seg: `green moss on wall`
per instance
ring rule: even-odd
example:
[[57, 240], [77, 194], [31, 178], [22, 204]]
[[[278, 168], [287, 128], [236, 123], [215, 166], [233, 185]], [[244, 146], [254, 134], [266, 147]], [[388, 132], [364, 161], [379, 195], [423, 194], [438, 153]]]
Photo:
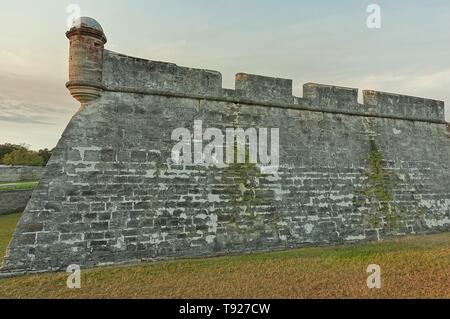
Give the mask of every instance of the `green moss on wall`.
[[259, 186], [259, 179], [261, 175], [260, 171], [256, 164], [250, 162], [250, 157], [248, 147], [245, 147], [245, 163], [237, 163], [237, 154], [238, 146], [236, 142], [233, 149], [234, 153], [234, 163], [230, 165], [227, 169], [231, 172], [233, 183], [228, 187], [227, 191], [230, 196], [230, 200], [236, 208], [235, 213], [236, 214], [229, 219], [230, 226], [236, 226], [236, 230], [238, 233], [242, 231], [237, 225], [243, 223], [251, 222], [253, 225], [251, 229], [256, 231], [257, 220], [254, 209], [258, 201], [257, 197], [257, 193]]
[[234, 145], [234, 164], [232, 164], [233, 175], [234, 181], [234, 188], [238, 190], [240, 195], [236, 199], [235, 197], [235, 202], [239, 205], [248, 207], [247, 213], [250, 212], [253, 203], [256, 199], [256, 193], [258, 186], [259, 179], [261, 174], [256, 164], [250, 163], [250, 159], [249, 152], [247, 147], [245, 147], [245, 163], [237, 163], [237, 155], [238, 147], [236, 142]]
[[[400, 211], [393, 206], [393, 191], [396, 185], [397, 178], [394, 173], [388, 172], [383, 166], [383, 156], [376, 143], [375, 140], [370, 140], [370, 146], [367, 161], [367, 168], [365, 173], [367, 177], [367, 183], [364, 192], [364, 196], [372, 203], [371, 211], [376, 213], [368, 218], [368, 224], [373, 228], [380, 228], [384, 226], [387, 230], [393, 230], [398, 228], [401, 222], [401, 216]], [[384, 225], [381, 224], [384, 220]]]

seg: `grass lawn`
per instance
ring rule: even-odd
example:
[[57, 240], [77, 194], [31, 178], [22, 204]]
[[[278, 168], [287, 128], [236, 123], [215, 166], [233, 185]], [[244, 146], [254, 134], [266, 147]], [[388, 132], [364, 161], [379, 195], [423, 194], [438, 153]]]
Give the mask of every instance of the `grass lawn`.
[[[82, 272], [82, 289], [72, 290], [65, 287], [67, 277], [66, 273], [37, 275], [5, 279], [0, 279], [0, 298], [256, 298], [383, 298], [387, 297], [400, 298], [450, 298], [450, 233], [436, 235], [408, 237], [392, 241], [365, 245], [319, 248], [308, 248], [279, 252], [198, 260], [183, 260], [142, 264], [134, 266], [95, 269]], [[368, 290], [366, 283], [367, 276], [366, 269], [369, 264], [377, 264], [381, 266], [382, 289]], [[6, 242], [19, 215], [0, 217], [0, 250], [4, 252]]]
[[27, 181], [23, 182], [9, 182], [5, 183], [5, 182], [0, 183], [0, 192], [3, 191], [22, 190], [32, 190], [36, 188], [39, 182], [37, 181]]
[[21, 215], [20, 213], [15, 213], [17, 214], [13, 214], [0, 216], [0, 263], [1, 263], [6, 252], [7, 247], [15, 229], [17, 223]]

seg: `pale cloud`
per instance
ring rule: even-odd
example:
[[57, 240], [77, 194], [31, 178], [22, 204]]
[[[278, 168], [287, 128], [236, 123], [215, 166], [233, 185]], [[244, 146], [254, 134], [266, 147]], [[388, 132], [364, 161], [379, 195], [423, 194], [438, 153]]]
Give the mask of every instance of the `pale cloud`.
[[20, 50], [16, 52], [5, 50], [0, 50], [0, 66], [3, 71], [17, 71], [17, 69], [26, 69], [32, 67], [34, 63], [32, 56], [30, 52], [26, 50]]
[[175, 54], [174, 53], [174, 51], [179, 51], [186, 47], [188, 43], [187, 40], [177, 40], [179, 41], [164, 43], [153, 43], [149, 51], [150, 52], [154, 54], [169, 55]]
[[449, 96], [446, 96], [450, 102], [450, 72], [450, 68], [448, 69], [434, 72], [427, 74], [409, 77], [406, 82], [408, 86], [419, 89], [424, 90], [424, 89], [432, 91], [438, 91], [446, 92]]
[[0, 143], [6, 142], [20, 144], [24, 143], [30, 145], [33, 149], [48, 148], [53, 148], [56, 144], [61, 134], [75, 112], [77, 108], [63, 107], [58, 104], [54, 104], [32, 100], [16, 99], [3, 96], [0, 96]]
[[450, 69], [439, 71], [435, 71], [423, 74], [401, 73], [403, 74], [390, 73], [386, 73], [375, 75], [369, 75], [359, 79], [362, 85], [372, 85], [385, 87], [392, 86], [404, 91], [409, 91], [413, 90], [422, 92], [427, 91], [430, 93], [437, 92], [446, 92], [450, 93], [448, 89], [450, 85]]
[[414, 96], [429, 98], [444, 101], [446, 105], [446, 117], [447, 121], [450, 121], [450, 68], [448, 69], [431, 71], [427, 73], [416, 74], [412, 73], [401, 73], [397, 74], [392, 72], [373, 75], [368, 75], [353, 79], [352, 82], [357, 83], [358, 87], [362, 89], [370, 89]]
[[45, 125], [54, 125], [58, 118], [63, 114], [60, 107], [44, 103], [10, 99], [0, 96], [0, 122], [8, 122], [21, 123]]

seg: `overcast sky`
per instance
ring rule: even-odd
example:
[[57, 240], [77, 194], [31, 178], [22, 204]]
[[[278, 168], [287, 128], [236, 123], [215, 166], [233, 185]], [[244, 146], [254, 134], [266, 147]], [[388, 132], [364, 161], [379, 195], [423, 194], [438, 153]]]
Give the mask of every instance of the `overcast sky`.
[[[294, 79], [294, 95], [301, 95], [303, 82], [314, 82], [420, 96], [442, 100], [450, 107], [450, 0], [399, 0], [395, 1], [331, 0], [312, 1], [292, 0], [172, 0], [145, 1], [133, 0], [122, 1], [106, 0], [86, 1], [36, 0], [0, 0], [0, 142], [27, 143], [33, 148], [54, 147], [71, 117], [77, 110], [78, 104], [69, 94], [65, 86], [68, 76], [68, 41], [65, 37], [68, 4], [75, 3], [81, 7], [81, 15], [96, 18], [103, 27], [108, 38], [107, 49], [148, 59], [172, 62], [186, 66], [222, 71], [225, 87], [234, 88], [234, 73], [245, 72]], [[367, 6], [373, 2], [381, 6], [382, 29], [370, 29], [366, 27]]]

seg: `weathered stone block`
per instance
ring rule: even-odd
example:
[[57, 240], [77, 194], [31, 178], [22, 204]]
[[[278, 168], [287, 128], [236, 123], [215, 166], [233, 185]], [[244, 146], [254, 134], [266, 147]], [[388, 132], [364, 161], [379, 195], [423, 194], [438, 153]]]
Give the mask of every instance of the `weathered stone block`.
[[59, 233], [55, 232], [39, 232], [41, 233], [37, 233], [37, 237], [36, 242], [39, 246], [39, 244], [44, 244], [49, 245], [53, 244], [59, 241]]

